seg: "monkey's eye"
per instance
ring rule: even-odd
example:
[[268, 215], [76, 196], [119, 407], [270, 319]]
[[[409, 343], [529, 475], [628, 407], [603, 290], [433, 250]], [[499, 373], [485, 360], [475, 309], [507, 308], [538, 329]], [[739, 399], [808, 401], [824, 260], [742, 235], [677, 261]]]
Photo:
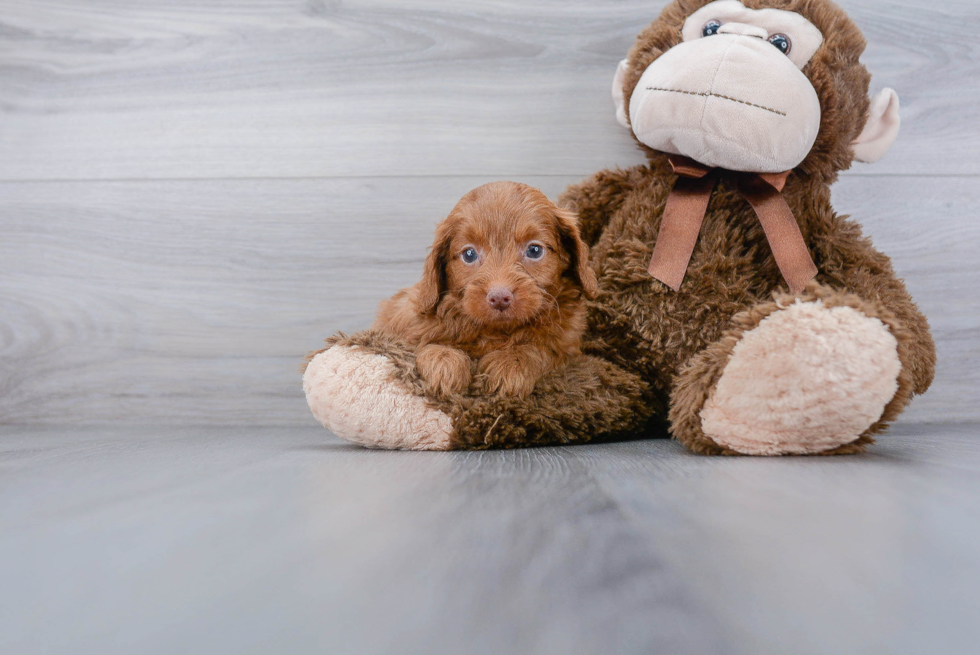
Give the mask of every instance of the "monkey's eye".
[[786, 36], [782, 34], [775, 34], [768, 39], [771, 44], [772, 44], [784, 54], [788, 54], [790, 52], [792, 45], [790, 39]]
[[716, 34], [722, 25], [721, 21], [715, 20], [709, 20], [704, 26], [702, 30], [702, 36], [706, 37], [711, 36]]
[[541, 259], [545, 253], [545, 247], [541, 244], [533, 242], [526, 247], [525, 255], [528, 259], [536, 261]]
[[478, 253], [474, 247], [470, 246], [464, 249], [460, 255], [460, 259], [467, 265], [471, 265], [477, 262], [479, 258]]

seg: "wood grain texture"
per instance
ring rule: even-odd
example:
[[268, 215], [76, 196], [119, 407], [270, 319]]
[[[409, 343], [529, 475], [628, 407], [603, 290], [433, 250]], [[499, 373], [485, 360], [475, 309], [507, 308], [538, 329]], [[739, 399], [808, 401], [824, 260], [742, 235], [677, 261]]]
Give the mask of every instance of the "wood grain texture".
[[[336, 330], [354, 331], [370, 325], [378, 301], [417, 280], [434, 227], [464, 192], [488, 179], [464, 177], [387, 178], [383, 179], [14, 183], [0, 183], [0, 212], [4, 230], [0, 255], [0, 423], [123, 422], [302, 425], [313, 423], [300, 390], [297, 366], [304, 353]], [[980, 327], [975, 289], [980, 288], [980, 262], [974, 254], [980, 237], [975, 208], [980, 206], [980, 178], [847, 177], [834, 188], [838, 211], [858, 217], [879, 248], [888, 253], [931, 322], [940, 350], [935, 388], [911, 405], [906, 421], [976, 420]], [[520, 177], [553, 196], [577, 178]]]
[[980, 580], [980, 425], [899, 428], [867, 456], [839, 458], [706, 458], [690, 455], [676, 442], [656, 441], [498, 452], [420, 453], [368, 451], [326, 436], [322, 428], [0, 429], [0, 610], [0, 652], [57, 654], [174, 653], [420, 653], [578, 653], [809, 654], [863, 653], [968, 655], [980, 651], [976, 593]]
[[[615, 123], [609, 91], [613, 71], [636, 35], [664, 6], [664, 0], [597, 3], [581, 0], [520, 3], [507, 0], [453, 3], [430, 0], [380, 0], [344, 3], [317, 0], [270, 3], [169, 0], [141, 4], [112, 0], [6, 0], [0, 8], [0, 180], [437, 175], [513, 176], [551, 174], [582, 176], [611, 164], [628, 165], [640, 160], [630, 137]], [[975, 37], [980, 7], [974, 0], [876, 2], [841, 1], [866, 33], [870, 44], [864, 60], [875, 75], [873, 87], [894, 86], [903, 99], [903, 135], [889, 157], [869, 170], [880, 173], [980, 174], [980, 54]]]

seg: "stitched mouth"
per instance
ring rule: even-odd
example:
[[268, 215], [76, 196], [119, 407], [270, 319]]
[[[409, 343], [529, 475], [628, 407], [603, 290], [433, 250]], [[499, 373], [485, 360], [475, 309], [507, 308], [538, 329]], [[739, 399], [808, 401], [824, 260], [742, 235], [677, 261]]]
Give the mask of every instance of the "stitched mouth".
[[676, 89], [672, 89], [657, 87], [647, 87], [647, 91], [656, 91], [672, 93], [677, 93], [695, 96], [706, 97], [714, 97], [761, 109], [781, 116], [786, 117], [786, 113], [771, 108], [719, 94], [711, 92], [694, 92]]

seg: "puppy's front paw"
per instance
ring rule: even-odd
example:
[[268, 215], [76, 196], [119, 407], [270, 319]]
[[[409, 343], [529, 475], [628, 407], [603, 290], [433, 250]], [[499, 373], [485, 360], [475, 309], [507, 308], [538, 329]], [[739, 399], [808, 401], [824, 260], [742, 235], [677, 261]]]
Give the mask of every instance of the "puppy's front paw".
[[496, 351], [488, 354], [480, 360], [479, 372], [485, 376], [484, 389], [485, 393], [497, 393], [508, 396], [525, 397], [531, 394], [537, 381], [538, 376], [525, 368], [519, 358], [515, 357], [504, 351]]
[[469, 386], [471, 377], [470, 372], [470, 357], [462, 351], [451, 347], [431, 344], [421, 347], [416, 354], [416, 366], [427, 387], [427, 391], [437, 396], [443, 397], [453, 394], [459, 394], [465, 392]]

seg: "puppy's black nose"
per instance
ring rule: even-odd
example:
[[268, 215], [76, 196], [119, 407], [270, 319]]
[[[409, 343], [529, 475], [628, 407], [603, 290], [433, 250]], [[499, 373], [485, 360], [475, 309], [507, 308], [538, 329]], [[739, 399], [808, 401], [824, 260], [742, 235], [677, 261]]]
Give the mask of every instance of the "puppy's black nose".
[[502, 311], [506, 310], [511, 304], [513, 300], [513, 295], [510, 289], [503, 287], [493, 287], [487, 294], [487, 301], [495, 310]]

